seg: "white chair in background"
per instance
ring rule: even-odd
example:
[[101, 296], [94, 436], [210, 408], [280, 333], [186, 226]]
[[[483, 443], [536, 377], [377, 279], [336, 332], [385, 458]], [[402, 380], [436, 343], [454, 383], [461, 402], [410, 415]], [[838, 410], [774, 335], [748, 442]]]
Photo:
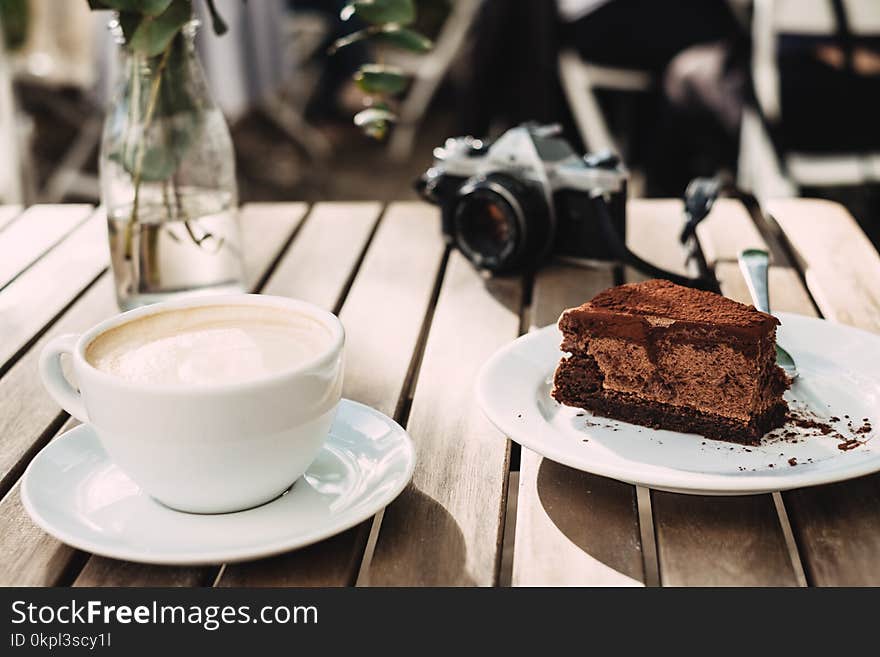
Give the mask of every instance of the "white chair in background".
[[[756, 96], [760, 111], [753, 108], [745, 111], [742, 123], [738, 183], [742, 188], [752, 191], [759, 200], [775, 197], [797, 195], [800, 187], [846, 186], [880, 182], [880, 153], [848, 153], [825, 155], [791, 152], [782, 154], [782, 161], [774, 148], [764, 121], [773, 124], [783, 119], [780, 102], [779, 77], [776, 55], [779, 34], [817, 36], [834, 34], [838, 28], [830, 0], [755, 0], [753, 24], [753, 76]], [[843, 0], [853, 35], [880, 35], [880, 0]]]
[[5, 54], [2, 29], [0, 29], [0, 203], [19, 204], [24, 202], [18, 139], [15, 126], [15, 108], [12, 85], [11, 74], [8, 64], [8, 58]]
[[655, 85], [654, 76], [649, 72], [638, 70], [603, 66], [585, 61], [576, 51], [568, 49], [560, 53], [558, 63], [561, 83], [580, 135], [588, 151], [610, 150], [619, 154], [622, 150], [611, 134], [595, 93], [597, 89], [606, 89], [619, 91], [642, 92], [650, 91]]
[[263, 0], [259, 2], [243, 3], [238, 0], [218, 0], [218, 9], [225, 19], [230, 31], [221, 36], [215, 35], [210, 27], [210, 21], [203, 3], [199, 5], [204, 26], [200, 43], [200, 53], [214, 96], [230, 123], [234, 123], [249, 110], [257, 109], [306, 153], [314, 164], [319, 164], [330, 155], [331, 146], [322, 133], [306, 121], [300, 108], [288, 97], [287, 88], [300, 63], [292, 59], [298, 55], [290, 41], [302, 35], [304, 31], [296, 29], [297, 16], [289, 10], [285, 0]]
[[10, 58], [5, 51], [3, 40], [2, 26], [0, 26], [0, 204], [13, 204], [28, 205], [35, 200], [33, 169], [29, 148], [34, 123], [18, 109], [12, 84], [13, 78]]
[[72, 2], [59, 3], [52, 0], [28, 0], [29, 20], [27, 38], [22, 48], [8, 58], [12, 77], [28, 84], [31, 98], [40, 108], [73, 128], [77, 135], [58, 160], [53, 163], [46, 181], [40, 189], [34, 192], [35, 178], [30, 156], [30, 136], [26, 134], [33, 129], [33, 120], [21, 112], [16, 118], [16, 131], [19, 136], [19, 156], [26, 189], [26, 202], [58, 202], [71, 193], [88, 198], [97, 198], [97, 177], [82, 172], [84, 167], [100, 140], [102, 117], [97, 105], [90, 113], [56, 92], [60, 89], [80, 89], [87, 100], [91, 100], [91, 93], [96, 81], [92, 33], [94, 19], [86, 3]]
[[[558, 64], [561, 82], [578, 130], [586, 148], [591, 151], [608, 150], [621, 154], [621, 148], [610, 132], [607, 121], [602, 111], [595, 92], [599, 89], [627, 92], [650, 92], [660, 83], [655, 73], [644, 70], [607, 66], [585, 61], [575, 50], [567, 49], [560, 52]], [[727, 0], [738, 21], [745, 23], [748, 15], [750, 0]]]

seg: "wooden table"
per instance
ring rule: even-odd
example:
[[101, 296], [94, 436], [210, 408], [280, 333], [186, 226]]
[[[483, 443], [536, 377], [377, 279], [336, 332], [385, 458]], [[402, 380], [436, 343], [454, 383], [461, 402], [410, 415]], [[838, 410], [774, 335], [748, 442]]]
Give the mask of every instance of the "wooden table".
[[[520, 585], [880, 585], [880, 476], [780, 494], [719, 498], [658, 492], [575, 471], [513, 445], [484, 419], [471, 394], [475, 373], [488, 356], [521, 333], [554, 322], [562, 308], [580, 303], [615, 282], [613, 272], [553, 265], [530, 277], [486, 281], [440, 239], [436, 209], [420, 203], [351, 203], [246, 205], [242, 212], [249, 280], [256, 291], [305, 299], [339, 313], [348, 333], [345, 396], [379, 408], [407, 427], [417, 445], [418, 462], [412, 484], [380, 517], [307, 549], [257, 562], [207, 567], [158, 567], [113, 561], [69, 548], [32, 525], [19, 500], [19, 478], [36, 451], [73, 424], [41, 387], [36, 366], [39, 349], [55, 334], [82, 330], [116, 312], [107, 254], [104, 218], [86, 205], [0, 207], [0, 580], [2, 585]], [[784, 200], [765, 205], [770, 217], [754, 219], [738, 201], [722, 199], [698, 231], [702, 248], [728, 296], [749, 301], [734, 258], [741, 248], [769, 246], [776, 260], [770, 274], [773, 307], [880, 331], [880, 258], [843, 207], [818, 200]], [[681, 269], [679, 201], [631, 201], [628, 240], [636, 252], [667, 267]]]

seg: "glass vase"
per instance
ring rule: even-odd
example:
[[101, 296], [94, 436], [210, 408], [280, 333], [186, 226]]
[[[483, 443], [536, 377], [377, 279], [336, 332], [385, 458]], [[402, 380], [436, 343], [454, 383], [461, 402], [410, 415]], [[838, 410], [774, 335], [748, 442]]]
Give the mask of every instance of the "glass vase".
[[162, 52], [154, 57], [130, 51], [121, 40], [121, 80], [105, 120], [99, 162], [102, 201], [107, 213], [111, 262], [119, 307], [126, 309], [186, 294], [239, 292], [245, 290], [237, 206], [238, 201], [234, 154], [230, 133], [221, 112], [212, 99], [194, 45], [197, 21], [190, 21]]

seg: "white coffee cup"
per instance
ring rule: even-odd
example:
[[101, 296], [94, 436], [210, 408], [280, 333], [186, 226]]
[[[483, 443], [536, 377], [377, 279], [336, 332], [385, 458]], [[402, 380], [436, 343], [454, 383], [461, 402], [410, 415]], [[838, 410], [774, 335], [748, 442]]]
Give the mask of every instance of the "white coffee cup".
[[[39, 365], [43, 383], [55, 400], [70, 414], [94, 428], [109, 456], [147, 493], [165, 505], [178, 510], [199, 513], [220, 513], [248, 509], [276, 498], [300, 478], [319, 453], [329, 431], [342, 393], [344, 329], [337, 317], [309, 303], [278, 297], [243, 294], [184, 299], [138, 308], [102, 322], [80, 335], [61, 335], [48, 342], [41, 354]], [[294, 367], [249, 380], [186, 386], [127, 380], [94, 367], [86, 358], [86, 349], [97, 337], [128, 322], [170, 310], [229, 305], [271, 307], [303, 315], [328, 331], [323, 347]], [[61, 355], [69, 354], [79, 391], [68, 382], [61, 368]]]

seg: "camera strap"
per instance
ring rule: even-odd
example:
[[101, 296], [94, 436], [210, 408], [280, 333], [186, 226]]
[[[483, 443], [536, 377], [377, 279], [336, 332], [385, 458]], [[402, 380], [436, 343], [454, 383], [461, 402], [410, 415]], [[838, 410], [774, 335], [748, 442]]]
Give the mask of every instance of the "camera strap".
[[680, 236], [680, 242], [684, 245], [695, 243], [697, 225], [709, 214], [724, 185], [719, 177], [715, 178], [696, 178], [690, 182], [686, 190], [684, 200], [685, 225]]
[[[606, 242], [611, 248], [616, 258], [623, 264], [629, 265], [649, 276], [665, 279], [677, 284], [698, 289], [720, 293], [720, 287], [712, 272], [705, 266], [701, 258], [697, 259], [700, 275], [695, 277], [690, 277], [663, 269], [652, 264], [630, 251], [614, 228], [610, 209], [607, 200], [601, 195], [591, 196], [599, 220], [599, 224]], [[705, 213], [693, 223], [693, 227], [689, 232], [692, 240], [696, 226], [708, 213], [714, 199], [704, 203]], [[693, 220], [698, 214], [689, 216], [685, 231]], [[694, 207], [699, 207], [695, 202]]]

